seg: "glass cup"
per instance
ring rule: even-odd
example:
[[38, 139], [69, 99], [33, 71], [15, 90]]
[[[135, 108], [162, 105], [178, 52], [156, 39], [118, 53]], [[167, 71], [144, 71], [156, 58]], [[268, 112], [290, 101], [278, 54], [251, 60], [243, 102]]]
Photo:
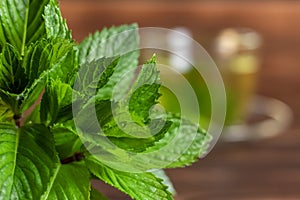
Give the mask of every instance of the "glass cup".
[[221, 72], [224, 81], [227, 97], [227, 112], [225, 124], [229, 125], [234, 124], [238, 124], [244, 122], [249, 111], [250, 105], [253, 99], [256, 87], [258, 74], [261, 64], [260, 48], [261, 46], [262, 40], [259, 34], [254, 30], [247, 28], [227, 28], [220, 32], [215, 41], [215, 60]]
[[246, 141], [272, 137], [279, 133], [288, 127], [292, 119], [292, 111], [287, 105], [280, 101], [272, 98], [260, 96], [255, 94], [258, 76], [261, 65], [261, 57], [260, 48], [262, 44], [261, 36], [255, 31], [249, 28], [228, 28], [221, 31], [215, 41], [215, 60], [222, 74], [225, 86], [227, 98], [227, 111], [225, 125], [221, 138], [226, 141]]

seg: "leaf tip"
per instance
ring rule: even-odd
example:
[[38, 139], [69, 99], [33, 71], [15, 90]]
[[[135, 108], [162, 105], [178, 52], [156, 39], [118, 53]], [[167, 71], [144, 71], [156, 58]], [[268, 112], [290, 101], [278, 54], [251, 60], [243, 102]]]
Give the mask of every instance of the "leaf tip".
[[148, 64], [156, 64], [156, 57], [157, 57], [155, 53], [154, 53], [151, 58], [152, 59], [150, 59], [145, 63]]

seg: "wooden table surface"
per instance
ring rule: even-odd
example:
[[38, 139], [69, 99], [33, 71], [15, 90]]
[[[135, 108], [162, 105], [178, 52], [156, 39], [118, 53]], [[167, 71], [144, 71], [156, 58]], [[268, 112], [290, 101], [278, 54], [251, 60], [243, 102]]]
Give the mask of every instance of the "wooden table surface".
[[[185, 4], [176, 3], [172, 4], [168, 1], [167, 3], [134, 1], [79, 1], [63, 0], [61, 4], [64, 16], [68, 19], [69, 26], [73, 29], [73, 35], [79, 41], [91, 31], [115, 24], [129, 23], [136, 21], [143, 26], [160, 26], [169, 27], [177, 24], [184, 25], [201, 34], [194, 36], [201, 42], [203, 37], [204, 46], [210, 43], [209, 38], [215, 36], [220, 29], [229, 26], [245, 26], [254, 28], [262, 33], [264, 40], [264, 45], [262, 50], [263, 60], [263, 65], [260, 73], [257, 93], [266, 96], [278, 99], [284, 102], [292, 108], [294, 117], [293, 121], [289, 128], [274, 138], [252, 142], [228, 143], [218, 143], [208, 156], [190, 167], [183, 169], [175, 169], [167, 171], [173, 182], [178, 193], [178, 200], [198, 200], [202, 199], [219, 200], [291, 200], [300, 199], [300, 71], [300, 5], [297, 1], [231, 1], [227, 3], [223, 1], [205, 1], [199, 2], [195, 1]], [[129, 198], [105, 185], [96, 183], [98, 187], [113, 200], [125, 199]], [[178, 13], [182, 16], [176, 21]]]

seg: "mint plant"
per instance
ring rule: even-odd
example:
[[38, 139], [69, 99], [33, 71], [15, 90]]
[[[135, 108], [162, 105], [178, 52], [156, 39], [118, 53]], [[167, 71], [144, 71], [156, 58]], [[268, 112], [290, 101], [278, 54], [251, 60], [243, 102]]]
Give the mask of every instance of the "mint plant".
[[90, 199], [97, 200], [108, 199], [91, 186], [91, 179], [99, 179], [127, 194], [134, 199], [152, 199], [156, 200], [173, 199], [170, 187], [165, 185], [167, 178], [161, 169], [168, 168], [183, 167], [191, 164], [206, 151], [211, 137], [197, 125], [174, 114], [162, 112], [154, 106], [158, 103], [160, 83], [159, 74], [154, 56], [142, 66], [138, 67], [138, 33], [136, 24], [109, 28], [91, 35], [78, 45], [72, 38], [71, 33], [62, 17], [56, 0], [2, 0], [0, 4], [0, 126], [0, 199], [44, 199], [70, 199], [75, 200]]

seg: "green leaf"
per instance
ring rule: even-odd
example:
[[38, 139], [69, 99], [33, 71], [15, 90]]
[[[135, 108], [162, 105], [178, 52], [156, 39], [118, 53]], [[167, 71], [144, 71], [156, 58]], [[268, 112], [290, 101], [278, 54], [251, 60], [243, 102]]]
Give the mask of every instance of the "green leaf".
[[[80, 111], [75, 117], [75, 121], [77, 126], [82, 132], [81, 136], [82, 140], [91, 142], [93, 145], [100, 146], [105, 145], [100, 142], [104, 139], [100, 136], [108, 137], [109, 141], [121, 148], [128, 151], [139, 152], [144, 151], [148, 147], [154, 145], [157, 141], [161, 139], [168, 130], [172, 123], [161, 119], [153, 119], [148, 125], [148, 126], [135, 123], [134, 121], [130, 121], [130, 117], [127, 112], [119, 110], [123, 109], [112, 105], [112, 103], [108, 100], [100, 100], [95, 102], [92, 101], [84, 107]], [[114, 115], [113, 107], [118, 110]], [[98, 139], [94, 138], [98, 136]], [[93, 114], [95, 115], [93, 119]], [[89, 137], [92, 136], [92, 139]]]
[[[155, 58], [154, 57], [142, 67], [139, 73], [129, 89], [121, 100], [121, 102], [112, 102], [108, 100], [102, 100], [102, 98], [97, 95], [85, 104], [83, 106], [77, 105], [74, 107], [82, 109], [75, 114], [75, 122], [82, 132], [81, 136], [84, 141], [90, 141], [93, 147], [96, 146], [102, 145], [103, 136], [107, 137], [108, 140], [118, 147], [124, 150], [134, 152], [141, 152], [153, 145], [162, 138], [167, 131], [171, 124], [171, 122], [163, 119], [150, 119], [149, 114], [150, 109], [156, 104], [159, 96], [159, 73], [156, 67]], [[95, 90], [97, 82], [92, 88], [90, 93], [93, 94]], [[90, 84], [79, 84], [83, 85], [81, 90], [83, 90], [84, 86]], [[80, 77], [87, 77], [86, 73]], [[94, 79], [97, 80], [93, 75], [89, 75]], [[123, 83], [119, 89], [123, 89]], [[92, 139], [88, 137], [92, 134]], [[98, 141], [96, 138], [98, 134]]]
[[21, 58], [19, 54], [13, 46], [6, 44], [3, 48], [0, 57], [0, 98], [6, 105], [10, 107], [13, 112], [18, 115], [19, 114], [19, 106], [22, 100], [19, 94], [23, 91], [27, 84], [27, 80], [22, 64]]
[[[163, 120], [156, 119], [158, 120], [153, 120], [151, 125], [154, 127], [147, 127], [147, 128], [143, 134], [144, 138], [137, 137], [133, 138], [126, 136], [128, 137], [108, 137], [109, 140], [118, 147], [127, 151], [134, 152], [142, 152], [146, 150], [148, 148], [155, 145], [156, 142], [163, 138], [165, 134], [168, 130], [171, 125], [171, 122], [166, 122]], [[132, 130], [128, 130], [128, 128], [127, 127], [127, 131], [131, 131], [128, 133], [137, 133], [134, 131], [140, 131], [141, 129], [140, 128], [136, 129], [134, 128], [137, 127], [133, 125]], [[148, 135], [150, 131], [150, 136], [148, 137], [144, 137]], [[156, 128], [160, 128], [157, 131]], [[106, 131], [109, 132], [110, 130]]]
[[[104, 125], [108, 123], [113, 119], [111, 107], [111, 102], [108, 100], [100, 100], [95, 102], [93, 101], [89, 101], [89, 102], [85, 104], [81, 102], [74, 102], [73, 106], [74, 114], [74, 118], [76, 126], [84, 133], [103, 133], [102, 128], [98, 126]], [[98, 117], [97, 114], [99, 114], [99, 119]], [[99, 122], [98, 119], [100, 120]]]
[[51, 130], [51, 131], [54, 136], [55, 143], [57, 152], [58, 152], [60, 158], [63, 159], [69, 157], [70, 157], [76, 153], [80, 152], [81, 149], [83, 145], [80, 138], [78, 136], [76, 132], [76, 129], [70, 123], [56, 124], [55, 124]]
[[[60, 55], [57, 53], [59, 56], [53, 57], [55, 56], [49, 56], [51, 55], [51, 51], [55, 51], [59, 49], [60, 48], [55, 48], [53, 47], [53, 43], [44, 39], [30, 45], [26, 50], [25, 55], [23, 61], [23, 65], [25, 69], [26, 76], [28, 77], [28, 85], [32, 85], [33, 82], [40, 77], [41, 74], [49, 69], [51, 65], [51, 63], [50, 59], [52, 60], [57, 59], [61, 59]], [[56, 44], [59, 45], [61, 44]]]
[[17, 98], [19, 103], [18, 108], [19, 109], [21, 113], [23, 113], [30, 109], [30, 107], [34, 105], [35, 103], [39, 103], [39, 99], [43, 93], [45, 82], [46, 77], [41, 77], [41, 78], [36, 80], [30, 87], [31, 88], [26, 88]]
[[47, 125], [52, 127], [51, 131], [54, 136], [57, 151], [58, 151], [60, 158], [64, 158], [68, 157], [72, 155], [79, 150], [82, 145], [81, 141], [76, 133], [76, 129], [72, 120], [73, 117], [72, 112], [72, 95], [77, 94], [72, 90], [71, 86], [58, 80], [48, 79], [44, 94], [41, 102], [40, 109], [40, 116], [41, 122]]
[[12, 46], [8, 44], [7, 44], [3, 47], [2, 52], [0, 55], [0, 88], [9, 92], [17, 94], [21, 93], [24, 89], [27, 83], [27, 82], [24, 70], [22, 66], [21, 58], [19, 54], [16, 49]]
[[58, 79], [65, 83], [70, 82], [75, 73], [77, 68], [75, 58], [76, 54], [73, 47], [73, 43], [65, 40], [42, 40], [34, 44], [29, 47], [23, 60], [25, 71], [29, 79], [28, 86], [21, 95], [24, 99], [21, 106], [21, 110], [24, 112], [26, 110], [34, 103], [41, 93], [45, 86], [47, 78]]
[[91, 191], [90, 196], [90, 200], [110, 200], [108, 198], [103, 195], [98, 191], [94, 188], [92, 188]]
[[157, 177], [163, 180], [163, 182], [167, 187], [168, 185], [168, 191], [172, 193], [174, 196], [176, 193], [175, 189], [171, 181], [167, 175], [164, 170], [160, 169], [161, 170], [155, 170], [150, 172], [152, 173]]
[[[26, 55], [25, 53], [23, 64], [25, 69], [25, 73], [27, 74], [29, 81], [29, 86], [45, 72], [49, 71], [51, 69], [53, 72], [57, 68], [65, 68], [64, 63], [69, 53], [74, 51], [73, 47], [73, 43], [67, 40], [57, 39], [53, 40], [49, 40], [43, 39], [29, 46], [26, 50]], [[71, 69], [75, 66], [67, 66], [69, 71], [65, 70], [66, 74], [60, 73], [61, 77], [57, 75], [57, 77], [61, 78], [74, 74], [73, 69]]]
[[[172, 122], [161, 119], [150, 119], [150, 111], [156, 103], [160, 95], [158, 91], [160, 87], [159, 82], [159, 72], [156, 67], [155, 56], [153, 58], [144, 65], [143, 65], [138, 74], [130, 89], [117, 106], [111, 106], [114, 108], [113, 113], [114, 113], [112, 121], [115, 122], [104, 124], [100, 122], [101, 127], [104, 131], [110, 133], [105, 136], [114, 136], [109, 138], [112, 142], [123, 149], [130, 151], [141, 152], [145, 150], [145, 148], [152, 146], [165, 135]], [[102, 116], [100, 111], [98, 121]], [[126, 134], [120, 134], [120, 132], [124, 132]], [[110, 116], [107, 113], [106, 116]]]
[[172, 194], [167, 190], [167, 186], [163, 184], [161, 179], [157, 178], [151, 173], [146, 172], [144, 173], [132, 173], [124, 172], [112, 169], [104, 165], [94, 158], [89, 156], [86, 160], [87, 166], [91, 172], [101, 180], [127, 194], [134, 199], [139, 200], [151, 199], [160, 200], [169, 200], [173, 199]]
[[50, 200], [59, 199], [66, 200], [64, 199], [77, 200], [82, 200], [89, 199], [90, 195], [90, 187], [91, 189], [90, 180], [90, 174], [87, 168], [80, 163], [73, 163], [71, 164], [59, 165], [56, 170], [54, 175], [49, 183], [49, 186], [41, 198], [38, 199], [45, 200]]
[[12, 110], [14, 114], [19, 115], [20, 115], [19, 107], [20, 101], [21, 100], [19, 96], [19, 95], [8, 92], [2, 89], [0, 89], [0, 98], [2, 102]]
[[48, 39], [49, 38], [58, 38], [67, 39], [71, 40], [72, 38], [71, 33], [67, 26], [66, 22], [62, 17], [57, 1], [53, 0], [50, 0], [50, 3], [45, 7], [45, 11], [44, 15], [46, 31]]
[[101, 59], [88, 63], [82, 64], [75, 81], [74, 89], [83, 94], [89, 97], [96, 95], [99, 89], [106, 85], [113, 73], [115, 68], [117, 65], [119, 61], [119, 59], [111, 58], [101, 58]]
[[[79, 53], [79, 63], [81, 67], [85, 63], [89, 63], [95, 60], [105, 57], [120, 57], [119, 62], [115, 69], [114, 73], [107, 84], [102, 88], [98, 91], [98, 95], [105, 99], [112, 97], [112, 92], [115, 85], [123, 79], [126, 78], [127, 82], [126, 84], [129, 86], [131, 81], [134, 76], [134, 71], [137, 67], [139, 54], [138, 49], [138, 44], [139, 38], [138, 34], [137, 25], [133, 24], [134, 25], [125, 25], [117, 27], [112, 27], [108, 29], [104, 28], [101, 32], [97, 32], [93, 35], [91, 35], [83, 41], [82, 41], [78, 47]], [[126, 85], [124, 85], [124, 90], [126, 90]]]
[[14, 125], [0, 124], [0, 161], [1, 159], [0, 168], [1, 173], [0, 180], [0, 199], [26, 199], [31, 200], [39, 199], [43, 192], [47, 187], [49, 180], [53, 176], [55, 167], [58, 162], [57, 156], [54, 147], [54, 142], [52, 136], [46, 127], [39, 125], [24, 126], [20, 129], [16, 129]]
[[0, 122], [7, 122], [11, 123], [13, 122], [13, 118], [14, 114], [11, 109], [0, 100]]
[[142, 162], [147, 163], [149, 168], [156, 168], [160, 167], [167, 168], [171, 168], [182, 167], [190, 165], [194, 162], [197, 161], [200, 156], [205, 154], [211, 140], [211, 136], [202, 129], [198, 127], [199, 125], [193, 123], [187, 120], [171, 115], [168, 119], [173, 122], [173, 123], [165, 137], [160, 140], [156, 145], [149, 148], [144, 152], [145, 154], [138, 158], [137, 157], [137, 162]]
[[[55, 64], [51, 70], [53, 70], [49, 73], [50, 75], [49, 76], [54, 79], [58, 79], [65, 83], [72, 85], [74, 84], [75, 77], [78, 70], [78, 53], [75, 47], [73, 45], [75, 44], [71, 43], [69, 48], [70, 48], [68, 52], [65, 56], [62, 56], [62, 60], [59, 63]], [[71, 47], [72, 45], [72, 49]]]
[[151, 108], [156, 104], [159, 97], [160, 97], [159, 90], [160, 87], [159, 72], [156, 66], [155, 54], [150, 61], [143, 65], [128, 95], [130, 99], [129, 102], [129, 111], [132, 118], [136, 121], [145, 122], [149, 122], [149, 113]]
[[134, 91], [130, 98], [129, 105], [129, 111], [131, 115], [131, 117], [138, 121], [148, 122], [151, 109], [157, 102], [157, 100], [160, 96], [160, 94], [158, 93], [160, 86], [159, 84], [146, 84], [142, 86], [141, 86]]
[[63, 108], [72, 104], [72, 97], [73, 91], [70, 85], [65, 83], [63, 83], [59, 80], [48, 79], [46, 87], [45, 92], [42, 99], [41, 104], [40, 112], [41, 120], [44, 124], [51, 125], [54, 123], [59, 122], [58, 117], [59, 113]]
[[86, 63], [88, 63], [94, 60], [97, 60], [104, 57], [114, 57], [123, 55], [125, 53], [136, 50], [138, 47], [138, 38], [137, 25], [133, 24], [134, 25], [125, 25], [117, 27], [105, 28], [100, 32], [96, 32], [88, 37], [79, 44], [79, 61], [80, 65]]
[[[167, 132], [158, 140], [153, 145], [149, 145], [146, 150], [135, 153], [128, 148], [123, 149], [112, 143], [111, 138], [103, 138], [96, 134], [84, 134], [83, 139], [88, 150], [90, 152], [98, 159], [102, 162], [117, 169], [124, 169], [127, 171], [134, 171], [138, 172], [156, 169], [182, 167], [187, 166], [198, 160], [199, 157], [205, 154], [209, 146], [212, 137], [208, 134], [196, 124], [194, 124], [184, 119], [181, 119], [171, 115], [167, 118], [172, 122], [171, 128], [167, 128]], [[138, 138], [135, 142], [139, 144], [140, 138]], [[126, 144], [131, 146], [131, 143]]]
[[26, 53], [23, 59], [22, 59], [12, 46], [8, 45], [5, 46], [0, 56], [0, 96], [5, 103], [12, 107], [12, 110], [16, 113], [26, 111], [30, 106], [34, 104], [44, 88], [46, 79], [48, 77], [55, 79], [59, 79], [65, 82], [70, 82], [76, 71], [76, 52], [74, 51], [73, 44], [64, 40], [52, 40], [50, 41], [43, 39], [26, 48]]
[[41, 1], [39, 0], [26, 0], [22, 1], [16, 0], [2, 0], [0, 4], [0, 20], [1, 24], [0, 33], [0, 46], [3, 47], [7, 43], [13, 45], [18, 51], [23, 56], [25, 52], [25, 46], [40, 39], [44, 36], [45, 32], [45, 23], [42, 16], [44, 11], [45, 5], [50, 1], [46, 0]]

